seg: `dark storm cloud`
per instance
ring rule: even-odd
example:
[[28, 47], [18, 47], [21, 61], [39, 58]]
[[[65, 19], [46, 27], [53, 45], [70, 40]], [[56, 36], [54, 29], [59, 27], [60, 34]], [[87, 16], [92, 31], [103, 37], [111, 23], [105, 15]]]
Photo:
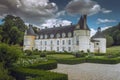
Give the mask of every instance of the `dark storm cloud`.
[[66, 11], [71, 14], [83, 14], [92, 15], [98, 13], [101, 9], [99, 4], [97, 4], [97, 2], [90, 0], [72, 0], [71, 3], [70, 1], [66, 7]]
[[53, 17], [54, 13], [57, 11], [57, 7], [55, 3], [50, 3], [49, 0], [0, 0], [0, 16], [2, 16], [6, 14], [6, 15], [9, 14], [10, 14], [14, 15], [19, 16], [24, 19], [24, 21], [31, 23], [40, 24], [40, 22], [41, 22], [48, 18]]

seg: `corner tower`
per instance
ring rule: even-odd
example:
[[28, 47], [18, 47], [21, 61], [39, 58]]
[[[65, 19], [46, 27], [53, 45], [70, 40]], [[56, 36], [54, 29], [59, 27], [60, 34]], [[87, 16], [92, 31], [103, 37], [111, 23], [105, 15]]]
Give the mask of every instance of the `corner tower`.
[[23, 50], [33, 50], [35, 43], [35, 39], [36, 35], [32, 27], [32, 25], [29, 25], [29, 29], [26, 30], [24, 36], [24, 43]]
[[94, 36], [93, 35], [91, 39], [94, 41], [94, 52], [102, 53], [106, 53], [106, 39], [103, 33], [102, 32], [100, 27], [98, 27], [96, 34]]
[[80, 21], [79, 19], [78, 23], [75, 28], [74, 33], [74, 47], [75, 49], [73, 50], [77, 51], [81, 51], [88, 52], [86, 51], [90, 49], [90, 30], [87, 24], [87, 15], [83, 15], [82, 17], [81, 15]]

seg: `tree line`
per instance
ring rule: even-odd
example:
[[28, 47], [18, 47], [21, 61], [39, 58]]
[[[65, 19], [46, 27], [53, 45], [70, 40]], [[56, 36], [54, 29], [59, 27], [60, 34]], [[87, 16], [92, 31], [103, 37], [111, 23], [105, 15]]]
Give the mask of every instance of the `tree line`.
[[107, 47], [114, 46], [116, 46], [120, 45], [120, 23], [116, 25], [105, 30], [102, 32], [105, 34], [107, 41]]

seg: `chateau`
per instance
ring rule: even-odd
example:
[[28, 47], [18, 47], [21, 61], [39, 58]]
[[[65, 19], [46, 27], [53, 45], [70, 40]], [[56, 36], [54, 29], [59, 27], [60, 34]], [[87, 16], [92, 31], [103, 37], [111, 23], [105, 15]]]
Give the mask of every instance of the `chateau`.
[[63, 51], [72, 52], [82, 51], [87, 52], [89, 50], [91, 52], [95, 52], [106, 53], [106, 39], [102, 33], [101, 30], [100, 26], [98, 29], [98, 30], [94, 36], [90, 37], [90, 30], [87, 24], [87, 17], [86, 15], [82, 15], [80, 19], [76, 25], [71, 25], [73, 24], [66, 26], [59, 25], [61, 26], [59, 27], [55, 27], [55, 26], [52, 28], [47, 28], [39, 30], [39, 32], [37, 33], [34, 32], [32, 26], [33, 25], [29, 25], [29, 29], [27, 30], [26, 31], [24, 37], [24, 48], [22, 49], [27, 50], [32, 50], [37, 49], [41, 51], [45, 51], [44, 50], [48, 51], [52, 51], [63, 52]]

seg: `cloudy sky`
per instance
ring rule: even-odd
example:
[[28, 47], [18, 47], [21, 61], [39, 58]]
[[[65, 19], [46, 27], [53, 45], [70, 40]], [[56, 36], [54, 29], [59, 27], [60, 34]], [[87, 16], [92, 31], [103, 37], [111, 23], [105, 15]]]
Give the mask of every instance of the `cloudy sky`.
[[120, 22], [120, 9], [119, 11], [120, 4], [119, 6], [120, 0], [0, 0], [0, 24], [2, 19], [3, 18], [8, 14], [10, 14], [21, 17], [25, 22], [26, 24], [30, 23], [31, 24], [38, 25], [36, 26], [42, 27], [46, 26], [51, 27], [54, 25], [60, 26], [59, 25], [59, 24], [66, 25], [68, 25], [72, 23], [75, 24], [77, 23], [81, 15], [86, 14], [88, 15], [88, 20], [87, 22], [89, 26], [93, 32], [98, 28], [96, 27], [102, 27], [103, 29], [110, 26], [115, 25], [119, 22]]

